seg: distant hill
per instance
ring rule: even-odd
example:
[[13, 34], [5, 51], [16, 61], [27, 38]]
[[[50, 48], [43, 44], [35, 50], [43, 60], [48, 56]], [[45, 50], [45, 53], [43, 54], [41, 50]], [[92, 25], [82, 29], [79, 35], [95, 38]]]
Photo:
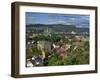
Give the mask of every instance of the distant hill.
[[43, 30], [47, 28], [48, 28], [54, 31], [61, 32], [69, 32], [74, 31], [78, 33], [82, 32], [86, 32], [89, 33], [89, 28], [84, 27], [86, 28], [81, 28], [74, 26], [76, 25], [71, 25], [57, 24], [29, 24], [31, 25], [26, 25], [26, 29], [29, 30], [35, 30], [33, 29], [38, 30]]

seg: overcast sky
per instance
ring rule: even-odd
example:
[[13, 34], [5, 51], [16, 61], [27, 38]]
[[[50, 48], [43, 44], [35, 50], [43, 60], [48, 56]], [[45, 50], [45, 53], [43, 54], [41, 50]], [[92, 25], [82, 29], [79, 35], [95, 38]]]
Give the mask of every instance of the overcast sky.
[[89, 27], [90, 16], [89, 15], [85, 15], [79, 14], [81, 15], [75, 14], [61, 14], [47, 13], [40, 13], [26, 12], [26, 24], [61, 24], [72, 25], [76, 25], [76, 27]]

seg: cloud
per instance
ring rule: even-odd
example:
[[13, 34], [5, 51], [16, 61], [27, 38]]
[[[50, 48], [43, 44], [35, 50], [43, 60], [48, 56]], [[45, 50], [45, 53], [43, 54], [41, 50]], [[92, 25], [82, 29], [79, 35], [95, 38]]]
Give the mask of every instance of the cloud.
[[83, 15], [69, 14], [57, 14], [51, 13], [53, 14], [49, 13], [39, 13], [27, 12], [26, 15], [26, 24], [37, 24], [35, 23], [44, 24], [60, 24], [75, 25], [81, 27], [89, 27], [89, 22], [90, 16], [88, 15]]

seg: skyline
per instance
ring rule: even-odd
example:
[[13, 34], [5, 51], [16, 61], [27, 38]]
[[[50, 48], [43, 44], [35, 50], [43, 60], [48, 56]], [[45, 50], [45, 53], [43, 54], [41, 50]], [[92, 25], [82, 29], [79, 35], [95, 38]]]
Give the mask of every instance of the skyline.
[[72, 25], [76, 25], [76, 27], [84, 27], [89, 28], [90, 15], [89, 17], [89, 15], [85, 15], [71, 14], [63, 14], [49, 13], [38, 13], [30, 12], [26, 12], [25, 16], [26, 18], [26, 25], [33, 24], [57, 24]]

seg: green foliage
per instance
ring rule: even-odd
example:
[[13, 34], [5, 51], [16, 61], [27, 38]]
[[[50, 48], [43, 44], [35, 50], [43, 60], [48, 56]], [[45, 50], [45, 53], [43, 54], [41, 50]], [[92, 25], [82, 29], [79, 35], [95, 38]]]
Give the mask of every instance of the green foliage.
[[40, 49], [39, 50], [35, 44], [32, 48], [32, 54], [35, 55], [42, 55], [42, 53]]
[[84, 42], [84, 44], [80, 46], [78, 46], [78, 47], [75, 51], [74, 49], [75, 45], [72, 45], [70, 56], [66, 57], [68, 58], [63, 58], [63, 59], [58, 55], [55, 53], [54, 54], [48, 61], [48, 66], [52, 66], [61, 65], [74, 65], [85, 64], [89, 64], [89, 42]]
[[48, 66], [52, 66], [63, 65], [61, 57], [55, 53], [54, 52], [54, 56], [53, 54], [52, 57], [48, 59]]
[[[58, 56], [58, 54], [53, 52], [53, 51], [49, 53], [51, 53], [51, 57], [44, 61], [43, 63], [48, 65], [46, 66], [51, 66], [66, 65], [72, 65], [85, 64], [89, 64], [89, 41], [77, 42], [75, 38], [75, 35], [71, 35], [70, 37], [66, 38], [64, 37], [66, 36], [60, 36], [56, 34], [52, 33], [52, 34], [46, 36], [42, 34], [43, 35], [39, 35], [33, 38], [33, 40], [37, 42], [38, 41], [42, 41], [40, 40], [46, 41], [53, 42], [51, 43], [59, 44], [59, 45], [63, 43], [70, 44], [71, 46], [68, 53], [69, 53], [69, 56], [61, 58], [59, 54]], [[37, 48], [37, 44], [35, 45], [30, 49], [27, 49], [26, 52], [28, 56], [28, 54], [31, 55], [42, 55], [41, 50]], [[75, 49], [73, 48], [78, 47]], [[76, 44], [77, 43], [79, 44]]]
[[85, 42], [82, 46], [79, 46], [76, 50], [72, 51], [72, 57], [71, 55], [72, 61], [75, 60], [75, 63], [72, 64], [88, 64], [89, 62], [89, 42]]
[[50, 41], [54, 43], [56, 43], [56, 42], [60, 41], [61, 37], [57, 36], [59, 35], [53, 34], [50, 36]]
[[26, 49], [26, 58], [30, 58], [32, 55], [33, 57], [33, 55], [30, 48]]
[[49, 41], [53, 43], [60, 41], [61, 38], [57, 35], [56, 34], [52, 34], [47, 36], [43, 35], [39, 35], [33, 38], [34, 41], [44, 40], [45, 41]]
[[40, 49], [39, 50], [35, 44], [34, 46], [33, 46], [30, 48], [26, 49], [26, 54], [27, 58], [29, 56], [39, 55], [42, 55], [42, 53]]

